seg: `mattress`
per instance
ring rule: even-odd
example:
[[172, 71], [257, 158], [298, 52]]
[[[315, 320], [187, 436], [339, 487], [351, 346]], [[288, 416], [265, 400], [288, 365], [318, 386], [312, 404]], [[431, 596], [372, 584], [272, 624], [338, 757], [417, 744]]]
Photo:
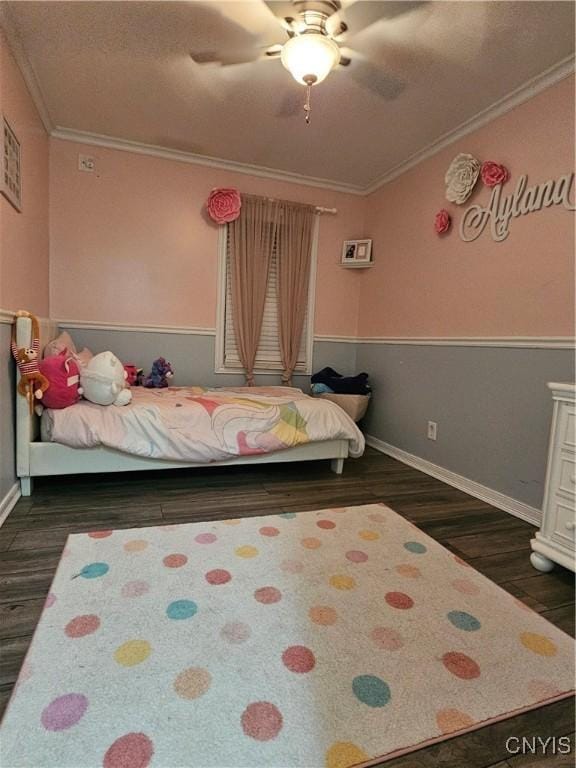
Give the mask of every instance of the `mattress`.
[[324, 399], [312, 398], [298, 389], [289, 387], [264, 387], [213, 389], [198, 387], [170, 387], [163, 389], [147, 389], [138, 387], [132, 389], [133, 399], [128, 406], [100, 406], [84, 400], [62, 410], [45, 409], [40, 420], [42, 441], [60, 443], [73, 448], [89, 448], [104, 446], [140, 457], [202, 463], [227, 460], [236, 456], [264, 454], [310, 443], [337, 439], [348, 440], [350, 456], [357, 457], [364, 452], [364, 437], [352, 419], [337, 405]]

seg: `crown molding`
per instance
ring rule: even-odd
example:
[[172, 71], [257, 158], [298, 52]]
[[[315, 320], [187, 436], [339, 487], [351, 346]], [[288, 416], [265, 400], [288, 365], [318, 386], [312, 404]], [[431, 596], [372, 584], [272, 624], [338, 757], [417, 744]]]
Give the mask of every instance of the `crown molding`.
[[9, 47], [19, 68], [40, 118], [47, 133], [51, 134], [54, 127], [49, 111], [47, 107], [35, 72], [26, 53], [9, 8], [8, 2], [0, 2], [0, 26], [4, 29]]
[[532, 98], [542, 91], [554, 85], [575, 72], [575, 56], [571, 55], [534, 77], [450, 131], [447, 132], [431, 143], [394, 167], [364, 189], [363, 194], [370, 195], [381, 187], [397, 178], [409, 170], [465, 136], [503, 115]]
[[364, 189], [356, 185], [338, 182], [327, 179], [302, 175], [297, 173], [192, 153], [115, 137], [56, 126], [51, 132], [51, 136], [57, 139], [122, 151], [197, 165], [220, 169], [242, 174], [271, 179], [311, 187], [321, 188], [344, 193], [358, 195], [365, 195]]

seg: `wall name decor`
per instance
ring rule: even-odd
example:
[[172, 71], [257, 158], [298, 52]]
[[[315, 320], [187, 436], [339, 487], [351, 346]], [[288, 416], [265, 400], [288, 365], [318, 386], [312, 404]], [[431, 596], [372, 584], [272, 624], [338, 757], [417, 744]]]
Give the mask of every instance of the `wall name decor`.
[[460, 238], [466, 242], [471, 242], [478, 238], [489, 224], [492, 238], [498, 243], [508, 238], [511, 219], [519, 217], [548, 207], [561, 205], [568, 210], [574, 210], [574, 204], [569, 200], [575, 173], [570, 173], [530, 187], [527, 186], [528, 179], [527, 175], [520, 176], [513, 194], [503, 195], [503, 185], [499, 184], [493, 188], [488, 206], [472, 205], [466, 210], [460, 223]]

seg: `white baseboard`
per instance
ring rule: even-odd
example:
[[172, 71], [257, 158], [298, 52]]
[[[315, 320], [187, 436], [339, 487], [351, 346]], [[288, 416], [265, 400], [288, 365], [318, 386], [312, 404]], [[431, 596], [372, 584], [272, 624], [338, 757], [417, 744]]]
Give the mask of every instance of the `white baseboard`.
[[442, 467], [405, 451], [370, 435], [366, 435], [366, 443], [377, 450], [421, 471], [465, 492], [497, 508], [507, 512], [535, 526], [540, 527], [542, 514], [540, 510]]
[[20, 483], [16, 482], [5, 495], [3, 499], [0, 500], [0, 527], [4, 523], [9, 514], [15, 506], [21, 495]]

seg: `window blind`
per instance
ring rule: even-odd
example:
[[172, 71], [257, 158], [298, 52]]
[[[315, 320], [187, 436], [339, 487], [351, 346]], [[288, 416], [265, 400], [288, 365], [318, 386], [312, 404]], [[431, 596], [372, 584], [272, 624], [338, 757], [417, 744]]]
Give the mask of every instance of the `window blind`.
[[[277, 254], [274, 246], [270, 265], [261, 333], [255, 364], [255, 370], [283, 370], [281, 359], [278, 322], [277, 287]], [[226, 244], [226, 288], [225, 313], [224, 367], [232, 369], [242, 369], [237, 348], [233, 321], [229, 231], [227, 225]], [[305, 322], [301, 339], [299, 354], [295, 372], [305, 373], [307, 369], [307, 343], [309, 328], [308, 305], [307, 301]]]

